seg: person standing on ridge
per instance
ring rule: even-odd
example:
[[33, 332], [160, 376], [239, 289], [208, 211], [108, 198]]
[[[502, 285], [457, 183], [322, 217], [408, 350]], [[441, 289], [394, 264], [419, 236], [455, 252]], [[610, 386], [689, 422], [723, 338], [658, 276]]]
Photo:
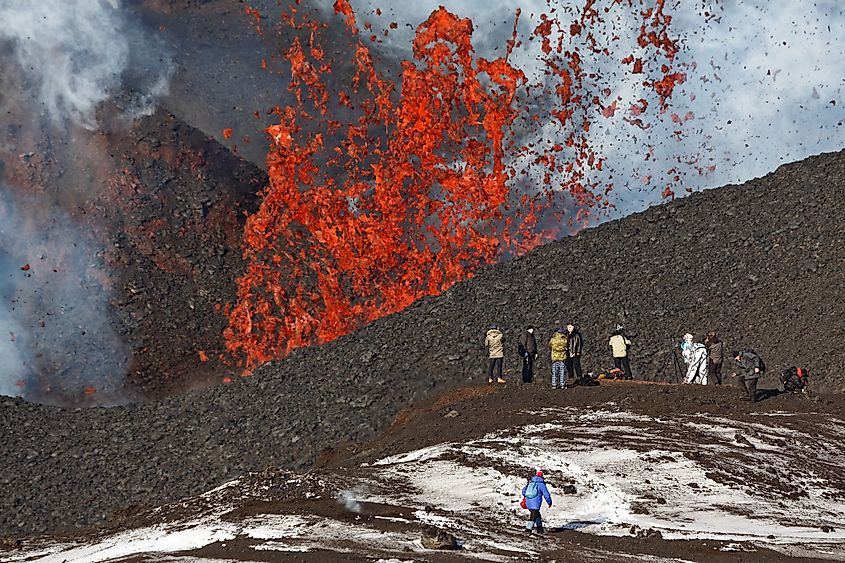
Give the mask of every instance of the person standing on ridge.
[[488, 384], [492, 384], [495, 370], [498, 383], [503, 384], [507, 382], [503, 377], [504, 336], [496, 324], [492, 324], [486, 334], [484, 345], [488, 350]]
[[524, 505], [529, 511], [529, 520], [526, 524], [526, 528], [529, 535], [535, 527], [539, 535], [544, 533], [542, 518], [540, 512], [544, 498], [550, 508], [552, 505], [552, 499], [549, 491], [545, 483], [543, 471], [537, 470], [536, 475], [522, 488], [522, 495], [524, 499]]
[[568, 376], [566, 362], [568, 355], [568, 339], [565, 332], [561, 329], [557, 329], [550, 340], [549, 345], [551, 357], [551, 380], [552, 388], [556, 389], [558, 388], [565, 389]]
[[533, 370], [534, 362], [537, 358], [537, 345], [533, 326], [528, 326], [521, 336], [518, 345], [518, 352], [523, 361], [522, 368], [522, 379], [523, 383], [531, 383], [533, 380]]
[[583, 377], [581, 363], [581, 356], [583, 349], [583, 341], [581, 333], [578, 327], [570, 323], [566, 325], [568, 342], [566, 366], [568, 374], [575, 378], [575, 384], [581, 384]]
[[753, 402], [757, 402], [756, 390], [759, 378], [763, 376], [765, 372], [765, 365], [762, 359], [757, 353], [752, 350], [746, 350], [741, 352], [733, 350], [732, 354], [738, 370], [732, 374], [732, 377], [740, 377], [748, 396], [746, 400]]
[[686, 377], [684, 382], [688, 384], [699, 384], [706, 385], [708, 378], [707, 371], [708, 355], [706, 345], [693, 342], [693, 335], [689, 333], [684, 335], [684, 339], [681, 345], [683, 359], [687, 363], [688, 367]]
[[724, 357], [724, 344], [718, 337], [717, 332], [711, 331], [706, 336], [704, 340], [704, 345], [707, 346], [708, 358], [707, 368], [709, 384], [714, 385], [722, 385], [722, 379], [721, 370]]
[[624, 370], [624, 379], [629, 380], [633, 379], [628, 355], [629, 349], [632, 344], [625, 334], [623, 325], [617, 324], [609, 341], [609, 346], [612, 351], [615, 368]]

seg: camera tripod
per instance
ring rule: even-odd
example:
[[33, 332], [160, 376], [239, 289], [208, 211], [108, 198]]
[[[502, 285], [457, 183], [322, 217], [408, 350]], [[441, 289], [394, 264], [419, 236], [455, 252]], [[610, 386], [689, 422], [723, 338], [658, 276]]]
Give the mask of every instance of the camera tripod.
[[[684, 373], [681, 360], [677, 354], [676, 345], [673, 339], [669, 338], [669, 349], [662, 364], [661, 371], [661, 375], [667, 378], [674, 383], [678, 383], [682, 380]], [[667, 367], [671, 367], [673, 370], [673, 377], [667, 377]]]

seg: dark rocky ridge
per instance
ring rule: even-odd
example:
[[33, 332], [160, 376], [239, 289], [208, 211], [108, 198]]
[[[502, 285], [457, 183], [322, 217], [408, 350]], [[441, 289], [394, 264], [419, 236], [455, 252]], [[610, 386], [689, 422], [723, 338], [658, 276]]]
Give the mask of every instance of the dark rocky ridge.
[[[525, 257], [487, 269], [439, 297], [424, 299], [402, 312], [324, 346], [296, 352], [289, 359], [262, 367], [253, 378], [155, 402], [110, 409], [64, 410], [7, 399], [0, 401], [3, 471], [0, 481], [0, 533], [34, 533], [102, 522], [110, 512], [130, 504], [155, 504], [200, 492], [244, 472], [270, 465], [307, 468], [323, 448], [340, 442], [365, 440], [386, 427], [399, 409], [452, 387], [484, 382], [481, 343], [486, 325], [498, 321], [510, 338], [506, 365], [512, 372], [518, 368], [513, 344], [518, 326], [536, 324], [542, 345], [553, 327], [573, 319], [583, 327], [587, 342], [586, 369], [607, 365], [606, 336], [611, 324], [624, 321], [636, 345], [633, 365], [642, 376], [659, 378], [666, 351], [685, 332], [721, 331], [729, 349], [735, 345], [754, 347], [767, 361], [770, 387], [780, 367], [797, 363], [813, 369], [816, 389], [841, 390], [845, 349], [843, 343], [843, 219], [845, 215], [845, 152], [820, 156], [783, 167], [763, 179], [697, 194], [599, 227], [542, 248]], [[547, 367], [544, 353], [537, 369], [545, 382]]]

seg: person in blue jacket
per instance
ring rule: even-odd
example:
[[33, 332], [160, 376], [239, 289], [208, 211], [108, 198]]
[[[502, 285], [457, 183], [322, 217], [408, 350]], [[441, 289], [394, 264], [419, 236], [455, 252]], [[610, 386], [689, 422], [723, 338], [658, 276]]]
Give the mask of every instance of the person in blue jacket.
[[544, 498], [549, 507], [553, 506], [550, 493], [547, 487], [541, 470], [538, 470], [535, 476], [522, 488], [522, 495], [525, 499], [525, 505], [529, 512], [529, 521], [526, 525], [526, 529], [530, 534], [536, 526], [537, 533], [542, 534], [544, 533], [542, 518], [540, 512]]

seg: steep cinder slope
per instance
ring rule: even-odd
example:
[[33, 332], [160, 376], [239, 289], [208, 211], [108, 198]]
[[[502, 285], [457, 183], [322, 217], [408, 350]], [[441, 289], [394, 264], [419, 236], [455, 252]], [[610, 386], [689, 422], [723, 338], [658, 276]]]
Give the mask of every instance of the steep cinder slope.
[[[487, 324], [498, 321], [510, 338], [508, 368], [518, 368], [513, 346], [517, 330], [530, 322], [538, 327], [541, 344], [554, 326], [573, 320], [584, 328], [587, 344], [586, 369], [607, 365], [606, 336], [612, 323], [624, 322], [636, 344], [634, 364], [641, 376], [659, 377], [666, 350], [686, 332], [720, 331], [729, 346], [753, 347], [763, 355], [773, 375], [781, 365], [797, 363], [814, 369], [817, 385], [839, 390], [845, 353], [842, 319], [845, 281], [841, 228], [845, 217], [845, 153], [820, 156], [783, 167], [765, 178], [699, 194], [588, 231], [543, 248], [523, 258], [483, 270], [474, 279], [322, 347], [298, 351], [285, 361], [264, 366], [250, 379], [152, 403], [109, 409], [63, 410], [8, 399], [0, 403], [0, 424], [4, 434], [0, 451], [5, 470], [0, 480], [0, 532], [39, 532], [102, 522], [109, 512], [129, 504], [156, 504], [205, 490], [243, 472], [271, 465], [300, 468], [309, 466], [323, 448], [343, 442], [368, 439], [387, 426], [398, 409], [452, 387], [485, 382], [481, 344]], [[538, 370], [546, 378], [545, 349]], [[777, 410], [777, 400], [764, 403], [760, 408]]]

